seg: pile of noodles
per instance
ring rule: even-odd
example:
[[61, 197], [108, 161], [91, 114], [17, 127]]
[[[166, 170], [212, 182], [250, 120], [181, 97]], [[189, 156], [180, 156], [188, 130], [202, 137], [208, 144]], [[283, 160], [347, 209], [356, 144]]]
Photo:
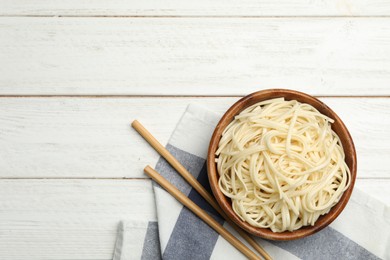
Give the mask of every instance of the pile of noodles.
[[237, 115], [224, 131], [216, 155], [217, 168], [219, 175], [219, 186], [222, 192], [231, 199], [234, 212], [243, 220], [256, 227], [269, 228], [274, 232], [292, 231], [308, 225], [313, 225], [320, 216], [329, 212], [332, 207], [338, 202], [343, 193], [349, 186], [351, 177], [349, 169], [345, 162], [345, 157], [341, 141], [337, 135], [331, 128], [332, 119], [322, 114], [310, 105], [293, 100], [287, 101], [281, 98], [261, 102], [247, 108]]

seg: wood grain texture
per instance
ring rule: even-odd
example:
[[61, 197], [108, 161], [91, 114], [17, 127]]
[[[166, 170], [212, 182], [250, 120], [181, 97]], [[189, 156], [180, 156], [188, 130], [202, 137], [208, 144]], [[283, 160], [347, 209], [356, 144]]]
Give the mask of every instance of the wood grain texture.
[[[28, 259], [32, 260], [55, 259], [88, 259], [101, 260], [112, 259], [117, 226], [120, 220], [141, 219], [155, 220], [155, 215], [153, 197], [150, 181], [132, 180], [0, 180], [0, 258], [10, 260]], [[358, 179], [356, 186], [390, 206], [390, 180], [365, 180]]]
[[243, 95], [264, 88], [289, 88], [315, 95], [390, 95], [390, 18], [357, 19], [303, 18], [298, 19], [286, 18], [202, 18], [41, 18], [1, 17], [0, 22], [0, 59], [5, 66], [0, 66], [0, 94], [7, 95], [77, 94], [178, 95]]
[[[83, 178], [87, 177], [100, 178], [144, 177], [142, 170], [147, 164], [155, 165], [158, 155], [129, 125], [134, 119], [138, 119], [162, 144], [166, 144], [178, 121], [189, 103], [198, 103], [214, 111], [222, 113], [239, 98], [0, 98], [0, 178], [16, 177], [21, 178]], [[390, 99], [384, 98], [322, 98], [322, 100], [334, 110], [346, 124], [355, 142], [358, 158], [358, 178], [390, 178], [389, 172], [390, 164], [388, 157], [390, 153]]]
[[[260, 89], [278, 87], [291, 88], [316, 95], [361, 95], [390, 96], [390, 2], [375, 0], [292, 1], [250, 0], [182, 1], [66, 0], [1, 0], [0, 7], [0, 95], [244, 95]], [[164, 145], [189, 102], [196, 102], [222, 113], [238, 98], [8, 98], [0, 97], [0, 259], [18, 260], [23, 259], [112, 259], [117, 223], [123, 219], [156, 220], [152, 190], [149, 180], [89, 179], [72, 180], [66, 178], [118, 178], [129, 177], [146, 178], [141, 169], [147, 164], [155, 165], [158, 155], [129, 127], [132, 119], [139, 119]], [[324, 98], [325, 102], [335, 110], [346, 124], [354, 138], [358, 154], [358, 178], [355, 186], [390, 205], [390, 160], [390, 100], [383, 98]], [[356, 18], [331, 18], [331, 16], [347, 16]], [[59, 178], [54, 180], [38, 178]]]
[[156, 220], [152, 188], [150, 180], [16, 180], [0, 180], [0, 259], [112, 259], [117, 227], [120, 220]]
[[241, 1], [237, 0], [193, 1], [170, 0], [164, 1], [153, 0], [137, 1], [111, 0], [113, 1], [95, 0], [70, 0], [66, 1], [52, 0], [39, 0], [34, 2], [26, 0], [2, 0], [0, 12], [0, 15], [55, 15], [88, 16], [99, 15], [110, 16], [114, 15], [119, 16], [144, 16], [148, 15], [159, 16], [255, 16], [379, 16], [390, 15], [390, 2], [375, 0], [376, 1], [363, 0], [346, 0], [318, 1], [280, 0], [276, 1], [268, 0], [249, 0]]

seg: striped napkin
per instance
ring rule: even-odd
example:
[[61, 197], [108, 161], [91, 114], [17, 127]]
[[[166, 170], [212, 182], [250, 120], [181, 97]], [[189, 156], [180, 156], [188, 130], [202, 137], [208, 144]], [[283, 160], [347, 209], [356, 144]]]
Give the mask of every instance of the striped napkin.
[[[157, 212], [158, 222], [148, 221], [122, 221], [119, 227], [113, 260], [144, 259], [245, 259], [245, 257], [207, 225], [179, 203], [157, 184], [153, 184]], [[285, 242], [269, 241], [261, 239], [256, 239], [274, 259], [390, 259], [390, 207], [355, 188], [348, 205], [338, 218], [328, 227], [321, 231], [306, 238]], [[205, 161], [209, 142], [214, 128], [221, 116], [192, 103], [181, 118], [166, 147], [210, 192]], [[160, 158], [155, 169], [226, 228], [239, 237], [203, 199], [200, 195], [187, 184], [165, 160]]]

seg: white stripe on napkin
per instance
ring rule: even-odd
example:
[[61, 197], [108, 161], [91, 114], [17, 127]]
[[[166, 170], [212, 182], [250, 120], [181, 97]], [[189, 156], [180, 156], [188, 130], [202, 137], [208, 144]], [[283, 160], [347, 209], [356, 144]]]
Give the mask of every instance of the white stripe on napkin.
[[356, 188], [355, 188], [352, 196], [344, 211], [340, 215], [330, 226], [348, 237], [352, 237], [355, 242], [369, 251], [374, 252], [378, 252], [378, 256], [385, 259], [390, 259], [390, 207], [385, 205], [385, 204], [362, 191]]
[[116, 260], [141, 259], [142, 254], [144, 245], [144, 241], [147, 233], [148, 221], [125, 221], [120, 223], [118, 227], [118, 231], [113, 259]]
[[215, 127], [220, 119], [221, 115], [206, 109], [203, 107], [196, 104], [190, 104], [187, 108], [185, 112], [180, 120], [169, 141], [169, 144], [175, 147], [192, 154], [202, 158], [206, 158], [210, 139], [213, 133]]

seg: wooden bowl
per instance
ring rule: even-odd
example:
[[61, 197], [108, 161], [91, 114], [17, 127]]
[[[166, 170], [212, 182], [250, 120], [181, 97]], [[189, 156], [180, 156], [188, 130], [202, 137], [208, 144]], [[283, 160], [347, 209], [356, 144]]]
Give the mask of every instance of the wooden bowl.
[[[241, 99], [231, 106], [221, 119], [216, 127], [210, 142], [207, 159], [207, 167], [209, 180], [212, 191], [217, 201], [226, 215], [240, 227], [253, 235], [272, 240], [292, 240], [305, 237], [319, 231], [331, 223], [342, 211], [346, 205], [351, 195], [355, 183], [357, 167], [357, 159], [354, 144], [349, 132], [344, 124], [337, 114], [321, 101], [307, 94], [292, 90], [278, 89], [269, 89], [250, 94]], [[317, 109], [323, 114], [335, 120], [331, 127], [339, 136], [343, 146], [345, 154], [345, 160], [351, 172], [351, 183], [348, 189], [344, 193], [338, 203], [332, 208], [328, 214], [322, 216], [316, 221], [314, 226], [306, 226], [292, 232], [288, 231], [276, 233], [267, 228], [260, 228], [252, 226], [246, 222], [242, 221], [233, 211], [230, 198], [226, 197], [219, 188], [218, 183], [219, 177], [215, 161], [215, 154], [223, 131], [229, 123], [233, 120], [235, 115], [239, 114], [244, 109], [258, 102], [279, 97], [283, 97], [287, 100], [296, 100], [303, 103], [308, 103]]]

